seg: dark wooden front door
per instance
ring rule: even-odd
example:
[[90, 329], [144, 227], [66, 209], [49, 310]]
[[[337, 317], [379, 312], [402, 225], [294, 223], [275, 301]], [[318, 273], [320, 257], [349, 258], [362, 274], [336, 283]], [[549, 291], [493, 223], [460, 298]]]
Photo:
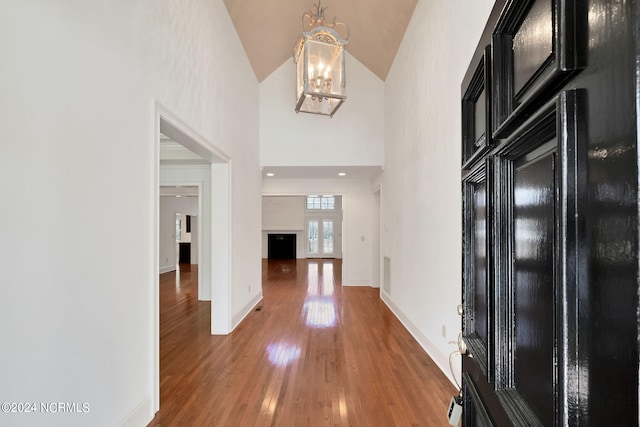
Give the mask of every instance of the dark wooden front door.
[[520, 425], [524, 426], [603, 425], [638, 425], [638, 175], [636, 63], [637, 1], [591, 0], [498, 0], [462, 85], [463, 337], [467, 352], [463, 357], [463, 425]]

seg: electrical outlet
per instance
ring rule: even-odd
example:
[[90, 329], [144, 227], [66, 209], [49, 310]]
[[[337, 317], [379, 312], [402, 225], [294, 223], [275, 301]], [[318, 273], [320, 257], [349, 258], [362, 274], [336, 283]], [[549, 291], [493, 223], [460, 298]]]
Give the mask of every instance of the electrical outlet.
[[443, 324], [441, 326], [441, 331], [442, 337], [446, 339], [446, 326], [447, 325]]
[[248, 288], [248, 292], [251, 293], [251, 285], [249, 285]]

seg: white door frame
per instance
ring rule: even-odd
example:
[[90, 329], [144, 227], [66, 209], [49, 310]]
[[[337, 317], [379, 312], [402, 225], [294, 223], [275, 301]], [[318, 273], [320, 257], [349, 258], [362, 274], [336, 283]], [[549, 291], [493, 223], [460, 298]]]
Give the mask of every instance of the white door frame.
[[[204, 138], [158, 102], [153, 102], [153, 179], [152, 204], [154, 214], [150, 232], [152, 249], [151, 254], [151, 275], [154, 279], [151, 292], [152, 316], [150, 322], [152, 333], [151, 352], [153, 358], [150, 368], [153, 381], [153, 412], [158, 412], [160, 403], [159, 292], [159, 217], [160, 157], [159, 140], [162, 133], [211, 163], [211, 176], [210, 183], [211, 193], [210, 202], [202, 205], [199, 229], [202, 237], [199, 242], [201, 265], [210, 265], [215, 274], [211, 274], [211, 334], [228, 334], [231, 330], [231, 215], [231, 158], [209, 141]], [[210, 212], [211, 224], [204, 223], [205, 212]], [[207, 197], [201, 194], [201, 200]]]

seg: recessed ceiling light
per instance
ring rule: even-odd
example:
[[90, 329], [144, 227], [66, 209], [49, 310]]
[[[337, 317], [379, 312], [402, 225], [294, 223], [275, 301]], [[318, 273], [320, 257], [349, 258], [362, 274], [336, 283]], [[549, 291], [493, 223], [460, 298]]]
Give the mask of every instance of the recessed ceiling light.
[[177, 195], [174, 197], [178, 198], [183, 197], [181, 195]]
[[346, 176], [346, 173], [342, 172], [338, 173], [339, 176]]
[[265, 174], [267, 175], [266, 176], [272, 177], [276, 174], [270, 172]]

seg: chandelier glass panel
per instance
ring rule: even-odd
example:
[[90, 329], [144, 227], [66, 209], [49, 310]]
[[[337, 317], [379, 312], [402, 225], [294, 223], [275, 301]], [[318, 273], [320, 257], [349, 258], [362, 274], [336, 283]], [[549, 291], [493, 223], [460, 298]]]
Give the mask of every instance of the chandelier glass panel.
[[349, 30], [346, 24], [334, 21], [328, 25], [324, 23], [324, 10], [320, 2], [316, 5], [316, 13], [308, 12], [302, 15], [302, 36], [295, 46], [293, 58], [297, 68], [296, 103], [295, 111], [332, 116], [346, 99], [345, 80], [345, 57], [344, 46], [348, 44]]

